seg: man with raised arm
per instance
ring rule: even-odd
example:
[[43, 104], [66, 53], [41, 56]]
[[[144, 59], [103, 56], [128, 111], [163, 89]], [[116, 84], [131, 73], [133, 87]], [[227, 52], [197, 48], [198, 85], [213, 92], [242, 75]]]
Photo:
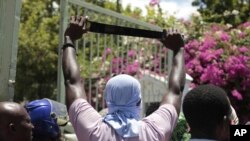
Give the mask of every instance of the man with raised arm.
[[141, 89], [139, 81], [131, 76], [124, 74], [117, 75], [108, 81], [105, 88], [105, 99], [108, 109], [107, 115], [103, 117], [87, 102], [80, 74], [79, 67], [76, 60], [76, 50], [73, 42], [82, 37], [83, 34], [87, 32], [86, 25], [87, 17], [71, 17], [70, 23], [64, 34], [65, 40], [63, 47], [63, 71], [65, 80], [66, 94], [66, 103], [69, 112], [70, 120], [74, 128], [79, 141], [166, 141], [170, 139], [173, 130], [176, 124], [180, 109], [182, 93], [184, 87], [185, 77], [183, 48], [184, 44], [182, 35], [175, 30], [168, 30], [166, 35], [162, 40], [163, 44], [174, 52], [173, 59], [172, 69], [169, 76], [169, 84], [160, 106], [157, 110], [150, 115], [144, 118], [140, 119], [141, 99]]

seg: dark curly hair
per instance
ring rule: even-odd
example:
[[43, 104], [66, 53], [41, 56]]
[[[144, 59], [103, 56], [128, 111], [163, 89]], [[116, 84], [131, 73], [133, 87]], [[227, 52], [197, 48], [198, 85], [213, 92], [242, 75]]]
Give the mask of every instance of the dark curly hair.
[[217, 126], [223, 122], [224, 117], [229, 115], [231, 111], [230, 107], [230, 103], [227, 97], [227, 95], [225, 91], [221, 88], [217, 86], [211, 84], [207, 84], [205, 85], [201, 85], [195, 88], [188, 92], [184, 99], [183, 104], [183, 112], [188, 123], [191, 128], [191, 134], [193, 129], [194, 130], [202, 132], [207, 134], [211, 136], [213, 136], [215, 130]]

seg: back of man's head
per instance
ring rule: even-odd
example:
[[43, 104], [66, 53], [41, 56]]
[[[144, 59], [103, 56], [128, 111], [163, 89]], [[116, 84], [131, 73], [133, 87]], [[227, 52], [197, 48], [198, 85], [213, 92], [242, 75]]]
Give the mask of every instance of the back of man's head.
[[140, 83], [138, 80], [131, 76], [126, 74], [120, 74], [110, 79], [107, 83], [105, 89], [105, 99], [107, 103], [108, 108], [117, 106], [125, 106], [129, 107], [134, 106], [138, 106], [138, 104], [141, 100], [141, 88]]
[[138, 126], [140, 117], [141, 103], [141, 90], [139, 81], [131, 76], [124, 74], [120, 74], [110, 79], [107, 83], [105, 89], [105, 100], [107, 104], [108, 109], [108, 113], [106, 114], [104, 118], [104, 122], [111, 126], [116, 132], [116, 133], [125, 138], [130, 137], [134, 137], [138, 136], [139, 132]]
[[192, 132], [196, 132], [196, 136], [197, 136], [197, 132], [203, 134], [199, 136], [202, 136], [206, 133], [206, 136], [215, 136], [216, 128], [220, 125], [221, 125], [225, 117], [227, 117], [230, 113], [230, 104], [225, 91], [222, 89], [216, 86], [209, 84], [206, 85], [201, 85], [188, 92], [183, 102], [183, 111], [186, 119], [191, 129], [191, 135], [193, 133]]

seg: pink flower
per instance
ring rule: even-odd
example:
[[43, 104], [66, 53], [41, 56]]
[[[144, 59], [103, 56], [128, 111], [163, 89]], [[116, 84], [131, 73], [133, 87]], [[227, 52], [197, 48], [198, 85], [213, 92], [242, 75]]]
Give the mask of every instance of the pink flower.
[[241, 94], [235, 89], [232, 91], [231, 92], [233, 97], [234, 97], [238, 100], [243, 100], [243, 98]]
[[136, 55], [136, 51], [132, 49], [130, 51], [129, 49], [128, 56], [129, 57], [135, 57]]
[[200, 51], [204, 51], [211, 48], [214, 48], [217, 44], [216, 40], [212, 37], [211, 36], [207, 36], [204, 40], [202, 46], [200, 47]]
[[124, 59], [120, 57], [115, 57], [117, 58], [113, 58], [112, 61], [112, 73], [119, 73], [122, 71], [122, 67], [121, 69], [123, 62], [124, 64]]
[[239, 35], [240, 38], [245, 38], [246, 37], [246, 33], [242, 32], [240, 32]]
[[199, 50], [200, 46], [200, 42], [197, 40], [194, 40], [190, 41], [184, 46], [185, 50], [185, 54], [189, 54], [185, 56], [188, 57], [184, 59], [189, 59], [187, 61], [195, 57], [197, 53]]
[[199, 60], [198, 59], [194, 59], [192, 60], [187, 63], [186, 62], [187, 73], [191, 75], [192, 76], [196, 76], [194, 75], [201, 74], [203, 71], [203, 69], [201, 65]]
[[214, 61], [215, 60], [219, 60], [219, 59], [223, 52], [223, 49], [219, 49], [217, 50], [208, 50], [201, 52], [199, 56], [200, 60], [204, 63], [208, 63]]
[[[187, 73], [191, 75], [195, 79], [192, 83], [192, 87], [202, 84], [211, 83], [215, 85], [223, 87], [228, 93], [233, 106], [236, 107], [241, 122], [242, 124], [248, 118], [249, 121], [250, 117], [250, 113], [244, 113], [250, 110], [249, 97], [250, 99], [250, 53], [250, 47], [247, 40], [250, 36], [246, 29], [250, 28], [250, 22], [247, 22], [234, 29], [229, 29], [225, 30], [226, 28], [217, 24], [212, 26], [210, 26], [210, 30], [205, 30], [202, 36], [196, 35], [195, 38], [198, 38], [189, 40], [185, 45], [185, 65]], [[197, 40], [197, 39], [204, 39], [202, 40]]]
[[217, 65], [209, 65], [209, 67], [208, 65], [206, 69], [205, 67], [203, 74], [201, 75], [201, 79], [200, 77], [202, 83], [208, 83], [206, 82], [210, 83], [220, 86], [222, 86], [226, 84], [225, 80], [224, 79], [224, 71], [220, 69]]
[[154, 6], [159, 4], [160, 0], [151, 0], [149, 4], [150, 6]]
[[217, 24], [212, 24], [211, 27], [211, 31], [214, 32], [218, 31], [223, 30], [223, 27]]
[[121, 57], [116, 57], [118, 58], [113, 58], [112, 62], [113, 64], [114, 65], [121, 64], [123, 60]]
[[240, 47], [239, 49], [240, 53], [245, 53], [249, 51], [249, 49], [248, 48], [243, 46], [244, 47]]
[[159, 57], [157, 57], [152, 60], [154, 65], [155, 66], [159, 66], [160, 65], [160, 61], [161, 61]]
[[126, 70], [124, 71], [128, 74], [132, 74], [132, 75], [138, 72], [139, 71], [139, 67], [140, 67], [139, 63], [136, 59], [132, 64], [128, 64], [126, 68], [125, 67]]
[[220, 36], [220, 39], [223, 41], [229, 41], [230, 39], [230, 37], [226, 32], [222, 32]]
[[108, 55], [109, 56], [111, 54], [112, 50], [111, 48], [106, 48], [102, 56], [102, 62], [106, 61]]
[[107, 57], [109, 54], [111, 54], [112, 50], [111, 48], [106, 48], [105, 53]]
[[249, 21], [242, 24], [240, 25], [244, 28], [246, 28], [250, 26], [250, 22]]
[[225, 71], [227, 72], [229, 79], [233, 79], [240, 78], [244, 76], [246, 77], [249, 72], [250, 69], [248, 65], [247, 67], [247, 63], [250, 59], [249, 57], [243, 56], [230, 56], [226, 61], [224, 65]]

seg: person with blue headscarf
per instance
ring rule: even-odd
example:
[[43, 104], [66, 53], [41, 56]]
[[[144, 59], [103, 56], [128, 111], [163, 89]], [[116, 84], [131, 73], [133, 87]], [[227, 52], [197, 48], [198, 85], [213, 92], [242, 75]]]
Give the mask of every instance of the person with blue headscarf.
[[124, 138], [138, 136], [139, 132], [139, 125], [141, 105], [141, 92], [140, 85], [139, 81], [131, 76], [125, 74], [121, 74], [112, 78], [107, 82], [105, 90], [105, 100], [107, 104], [108, 110], [108, 114], [104, 117], [104, 121], [114, 129], [115, 129], [118, 134]]
[[173, 130], [176, 124], [178, 115], [180, 110], [181, 99], [185, 81], [184, 56], [184, 48], [183, 50], [184, 43], [183, 36], [176, 30], [171, 29], [163, 32], [166, 34], [161, 40], [165, 47], [173, 50], [173, 60], [172, 67], [169, 78], [168, 88], [162, 100], [161, 105], [155, 112], [144, 118], [140, 118], [141, 102], [142, 104], [141, 95], [141, 87], [139, 81], [135, 78], [126, 74], [122, 74], [112, 77], [107, 83], [105, 89], [105, 100], [107, 104], [108, 112], [103, 118], [87, 101], [80, 74], [80, 70], [76, 60], [76, 50], [73, 42], [82, 37], [82, 35], [88, 31], [86, 24], [88, 18], [84, 17], [76, 17], [72, 16], [70, 22], [70, 23], [64, 34], [65, 42], [62, 48], [62, 63], [66, 92], [66, 104], [68, 109], [69, 117], [79, 141], [166, 141], [170, 139]]

